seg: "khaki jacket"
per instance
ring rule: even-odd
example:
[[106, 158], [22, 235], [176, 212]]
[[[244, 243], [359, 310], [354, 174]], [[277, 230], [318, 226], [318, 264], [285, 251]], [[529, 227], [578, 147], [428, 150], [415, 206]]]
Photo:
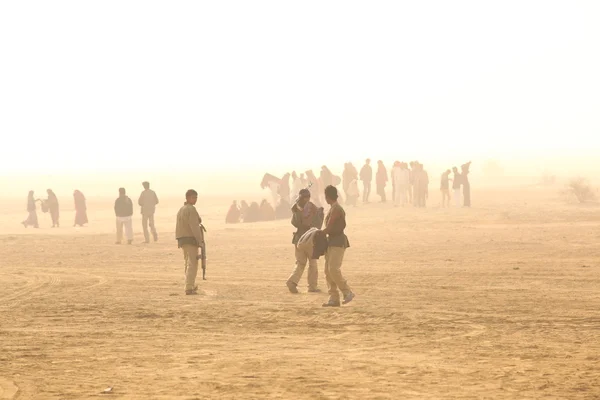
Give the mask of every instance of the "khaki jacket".
[[158, 198], [155, 192], [151, 189], [147, 189], [142, 192], [138, 200], [138, 205], [141, 206], [141, 214], [149, 216], [155, 213], [156, 206], [159, 202]]
[[204, 243], [204, 233], [202, 228], [200, 227], [201, 219], [195, 207], [192, 205], [185, 203], [184, 205], [179, 211], [177, 215], [176, 232], [176, 239], [189, 238], [194, 238], [198, 247]]

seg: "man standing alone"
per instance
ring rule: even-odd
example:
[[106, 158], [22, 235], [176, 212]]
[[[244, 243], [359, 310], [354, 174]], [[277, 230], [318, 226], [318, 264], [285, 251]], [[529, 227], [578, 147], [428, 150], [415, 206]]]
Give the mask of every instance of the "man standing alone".
[[348, 285], [346, 279], [342, 276], [341, 269], [345, 251], [349, 246], [349, 242], [347, 236], [343, 233], [346, 226], [345, 211], [337, 201], [338, 197], [337, 189], [332, 186], [328, 186], [325, 190], [326, 201], [331, 207], [325, 220], [326, 227], [321, 233], [328, 235], [328, 246], [325, 255], [325, 273], [328, 287], [329, 297], [328, 302], [323, 304], [323, 307], [340, 307], [340, 296], [339, 291], [341, 291], [343, 296], [343, 304], [349, 303], [355, 296]]
[[119, 188], [119, 196], [115, 202], [114, 209], [116, 217], [117, 235], [117, 239], [116, 244], [121, 244], [123, 233], [123, 227], [125, 227], [125, 232], [129, 246], [132, 243], [133, 239], [132, 218], [133, 212], [133, 204], [130, 198], [126, 196], [126, 192], [124, 188]]
[[149, 243], [149, 237], [148, 224], [151, 230], [155, 243], [158, 239], [157, 230], [156, 232], [154, 217], [156, 206], [159, 202], [156, 193], [150, 189], [150, 185], [147, 181], [142, 183], [144, 190], [139, 197], [138, 204], [141, 208], [142, 220], [145, 243]]
[[195, 190], [191, 189], [186, 192], [186, 201], [177, 214], [176, 229], [176, 238], [178, 242], [178, 247], [183, 250], [185, 266], [185, 295], [196, 295], [199, 287], [195, 284], [198, 268], [199, 248], [204, 245], [204, 231], [201, 225], [201, 219], [195, 207], [198, 195]]
[[370, 165], [370, 159], [366, 159], [365, 164], [361, 169], [360, 174], [360, 180], [362, 180], [364, 189], [363, 192], [363, 203], [368, 203], [371, 189], [371, 185], [373, 174], [372, 168]]

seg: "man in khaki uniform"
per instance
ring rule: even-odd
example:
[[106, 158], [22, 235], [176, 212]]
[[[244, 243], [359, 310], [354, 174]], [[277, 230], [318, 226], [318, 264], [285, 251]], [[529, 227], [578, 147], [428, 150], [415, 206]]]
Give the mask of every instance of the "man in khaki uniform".
[[196, 204], [198, 195], [195, 190], [191, 189], [186, 192], [186, 201], [177, 214], [176, 233], [176, 238], [178, 242], [178, 247], [183, 249], [185, 265], [185, 295], [197, 295], [198, 286], [195, 283], [198, 270], [199, 248], [204, 245], [204, 232], [201, 226], [201, 219], [194, 205]]
[[138, 204], [141, 208], [142, 220], [145, 243], [149, 243], [149, 235], [148, 224], [151, 230], [155, 243], [158, 239], [157, 232], [155, 226], [154, 217], [156, 206], [159, 202], [156, 193], [150, 189], [150, 185], [147, 181], [142, 183], [144, 190], [139, 197]]
[[299, 191], [299, 196], [297, 201], [292, 208], [293, 215], [291, 222], [293, 226], [298, 230], [294, 233], [292, 242], [295, 247], [296, 266], [286, 283], [288, 288], [291, 293], [298, 293], [297, 286], [304, 272], [307, 262], [309, 266], [308, 271], [308, 292], [321, 292], [318, 288], [318, 264], [312, 253], [312, 236], [309, 244], [305, 242], [303, 247], [299, 247], [299, 241], [312, 228], [320, 229], [322, 224], [322, 208], [321, 211], [321, 217], [319, 220], [319, 209], [315, 204], [310, 201], [311, 195], [309, 189], [303, 189]]
[[340, 290], [343, 296], [343, 304], [349, 303], [355, 296], [351, 290], [341, 272], [343, 258], [345, 251], [350, 245], [347, 236], [343, 233], [346, 226], [345, 215], [345, 211], [337, 201], [338, 197], [337, 189], [333, 186], [328, 186], [325, 190], [325, 197], [327, 202], [331, 207], [325, 219], [326, 228], [321, 233], [328, 235], [328, 246], [325, 255], [325, 272], [329, 293], [329, 301], [323, 304], [323, 307], [340, 307]]

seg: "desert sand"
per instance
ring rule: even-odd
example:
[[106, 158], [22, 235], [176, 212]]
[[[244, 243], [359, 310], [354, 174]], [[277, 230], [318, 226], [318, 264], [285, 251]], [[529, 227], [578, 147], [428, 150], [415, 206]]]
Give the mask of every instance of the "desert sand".
[[[208, 281], [199, 281], [200, 296], [183, 295], [183, 259], [174, 239], [174, 216], [183, 199], [163, 197], [157, 211], [158, 242], [144, 245], [137, 208], [134, 216], [135, 244], [116, 246], [112, 199], [88, 200], [89, 227], [72, 229], [72, 198], [61, 198], [61, 229], [50, 229], [49, 215], [39, 213], [41, 230], [27, 229], [18, 224], [26, 217], [25, 201], [2, 201], [0, 212], [0, 399], [79, 399], [104, 397], [128, 399], [253, 399], [282, 398], [305, 399], [538, 399], [600, 399], [600, 209], [563, 203], [555, 189], [473, 189], [473, 209], [441, 209], [437, 192], [433, 191], [428, 209], [394, 208], [389, 203], [347, 208], [349, 247], [342, 269], [357, 296], [352, 303], [332, 310], [320, 307], [328, 295], [307, 293], [304, 276], [300, 295], [291, 295], [284, 284], [293, 267], [292, 227], [287, 220], [225, 226], [224, 215], [232, 199], [199, 197], [198, 208], [208, 230]], [[319, 262], [321, 289], [326, 289], [322, 258]], [[100, 393], [108, 387], [114, 388], [108, 396]]]

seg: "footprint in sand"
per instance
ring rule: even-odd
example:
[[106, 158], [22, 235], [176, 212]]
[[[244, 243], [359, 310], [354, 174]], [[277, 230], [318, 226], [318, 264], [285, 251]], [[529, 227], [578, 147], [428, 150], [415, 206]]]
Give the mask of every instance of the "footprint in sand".
[[16, 398], [15, 397], [18, 391], [18, 388], [13, 381], [0, 377], [0, 399], [5, 400]]

